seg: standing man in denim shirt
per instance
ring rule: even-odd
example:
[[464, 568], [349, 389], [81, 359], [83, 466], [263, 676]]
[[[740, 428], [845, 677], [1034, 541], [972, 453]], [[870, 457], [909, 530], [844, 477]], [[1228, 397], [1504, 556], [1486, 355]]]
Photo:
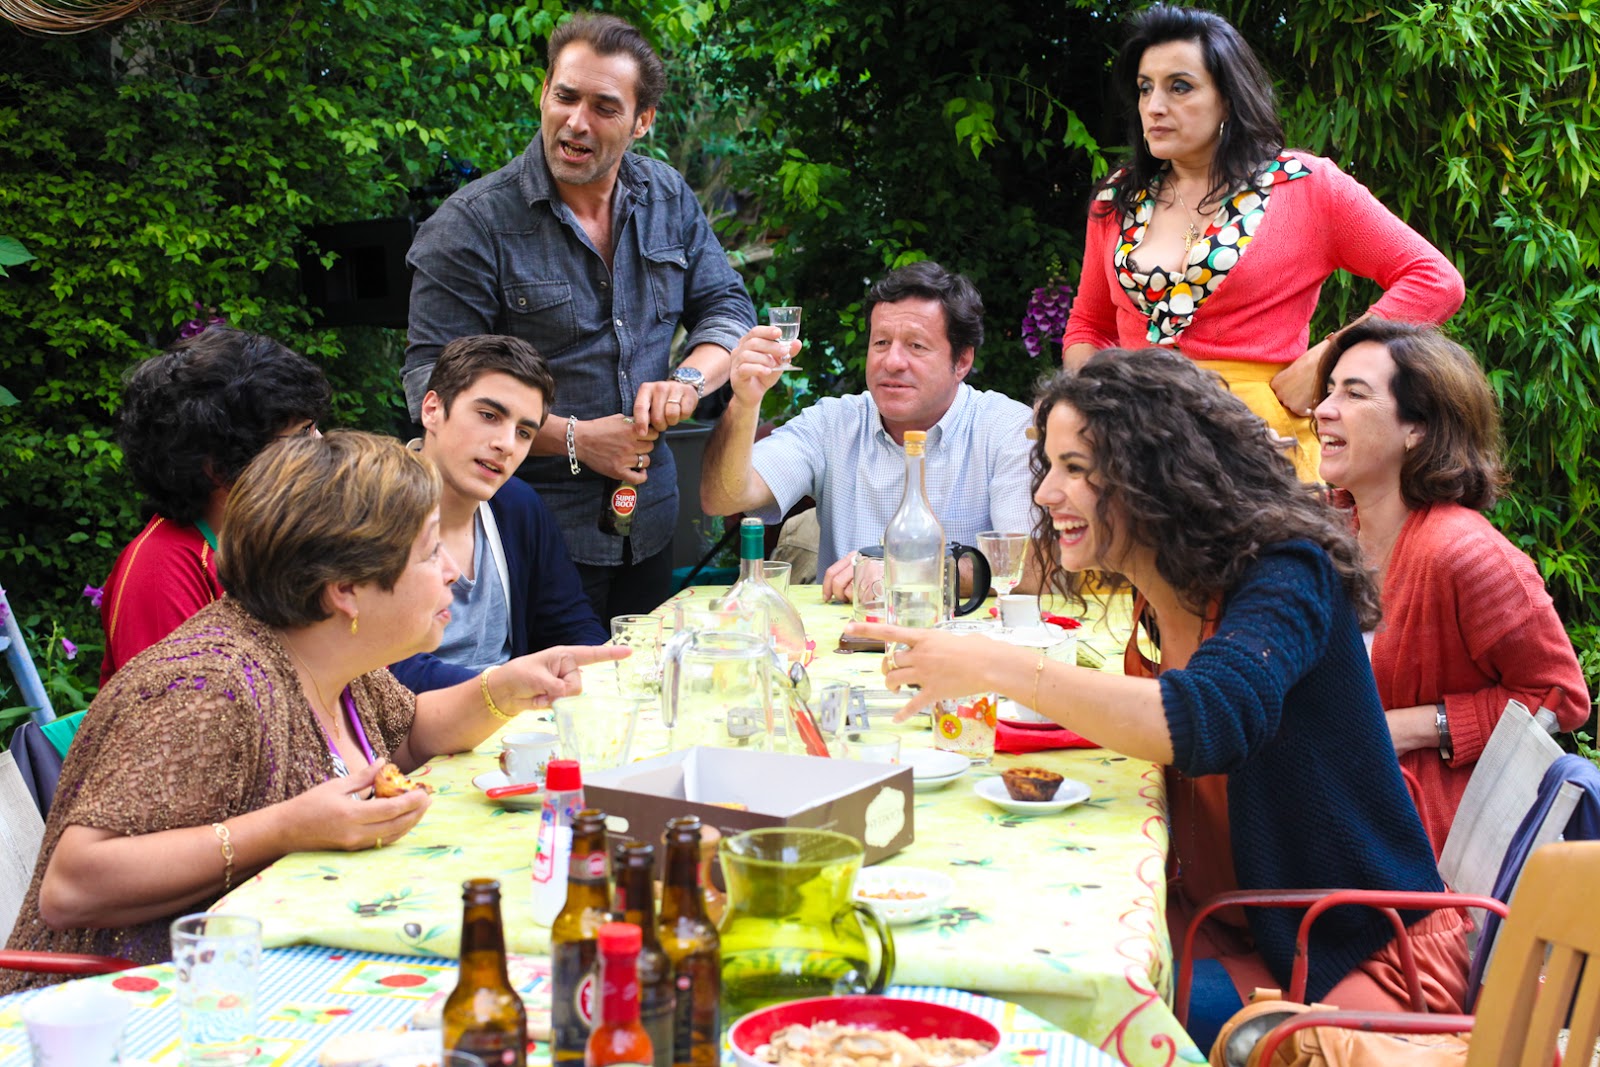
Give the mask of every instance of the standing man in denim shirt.
[[[560, 407], [544, 420], [525, 471], [558, 520], [591, 602], [601, 617], [653, 609], [671, 593], [671, 544], [678, 508], [675, 465], [659, 434], [692, 414], [703, 395], [727, 381], [731, 349], [755, 322], [754, 308], [687, 182], [668, 165], [626, 152], [650, 127], [666, 83], [664, 64], [634, 27], [612, 16], [577, 14], [551, 34], [539, 134], [515, 161], [454, 193], [420, 228], [408, 258], [413, 277], [404, 382], [411, 415], [416, 419], [431, 370], [444, 344], [460, 336], [491, 333], [521, 337], [545, 355], [559, 384]], [[598, 525], [612, 478], [639, 486], [630, 538], [603, 533]], [[669, 372], [668, 350], [680, 321], [687, 331], [682, 364]]]

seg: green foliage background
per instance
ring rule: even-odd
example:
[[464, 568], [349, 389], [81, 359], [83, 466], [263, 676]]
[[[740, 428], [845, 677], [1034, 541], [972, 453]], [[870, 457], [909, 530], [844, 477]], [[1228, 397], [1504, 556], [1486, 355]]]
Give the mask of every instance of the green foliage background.
[[[100, 579], [140, 521], [110, 432], [122, 372], [173, 339], [182, 322], [214, 313], [239, 326], [276, 334], [323, 363], [335, 384], [339, 422], [388, 430], [400, 420], [397, 331], [318, 328], [300, 296], [294, 250], [308, 226], [404, 213], [445, 152], [490, 171], [518, 152], [535, 131], [544, 39], [567, 5], [335, 0], [319, 5], [228, 7], [204, 26], [136, 22], [70, 39], [39, 39], [0, 25], [0, 238], [21, 241], [31, 262], [0, 244], [0, 386], [20, 402], [0, 409], [0, 580], [39, 627], [52, 618], [87, 649], [98, 624], [77, 590]], [[675, 80], [646, 151], [673, 162], [696, 184], [759, 303], [804, 302], [811, 393], [859, 387], [864, 354], [859, 303], [867, 282], [894, 264], [931, 256], [972, 275], [991, 312], [976, 383], [1025, 396], [1049, 362], [1028, 360], [1017, 336], [1028, 295], [1058, 260], [1076, 281], [1087, 189], [1116, 157], [1122, 130], [1106, 72], [1130, 4], [1089, 0], [815, 0], [781, 5], [745, 0], [628, 0], [605, 7], [650, 29]], [[1333, 157], [1454, 259], [1468, 281], [1467, 303], [1450, 326], [1484, 361], [1503, 400], [1516, 490], [1493, 516], [1539, 563], [1596, 680], [1600, 535], [1595, 458], [1600, 210], [1588, 194], [1600, 160], [1595, 87], [1600, 51], [1596, 0], [1473, 0], [1372, 4], [1218, 0], [1279, 78], [1290, 143]], [[1315, 329], [1332, 329], [1373, 298], [1369, 283], [1340, 278], [1329, 283]], [[780, 411], [805, 398], [774, 396]]]

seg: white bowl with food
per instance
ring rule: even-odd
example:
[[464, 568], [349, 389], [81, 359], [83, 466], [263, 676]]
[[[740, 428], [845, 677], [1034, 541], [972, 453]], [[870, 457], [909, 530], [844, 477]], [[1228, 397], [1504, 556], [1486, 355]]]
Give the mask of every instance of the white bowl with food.
[[865, 904], [891, 925], [903, 925], [922, 921], [936, 916], [954, 893], [955, 883], [949, 876], [940, 872], [921, 868], [885, 866], [862, 869], [857, 875], [854, 888], [854, 898]]
[[799, 1000], [760, 1009], [737, 1020], [729, 1030], [729, 1042], [739, 1067], [823, 1067], [825, 1063], [864, 1061], [869, 1055], [881, 1063], [937, 1062], [942, 1067], [993, 1067], [1002, 1061], [999, 1027], [974, 1013], [932, 1002], [873, 995], [852, 995]]

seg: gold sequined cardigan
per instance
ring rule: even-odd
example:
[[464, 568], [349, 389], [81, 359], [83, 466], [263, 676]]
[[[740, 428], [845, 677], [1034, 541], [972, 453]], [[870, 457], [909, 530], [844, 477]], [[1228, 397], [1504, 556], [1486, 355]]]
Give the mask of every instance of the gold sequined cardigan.
[[[72, 823], [132, 836], [211, 824], [289, 799], [335, 776], [328, 745], [303, 694], [294, 667], [272, 630], [226, 597], [201, 610], [167, 637], [125, 664], [98, 693], [69, 748], [30, 887], [7, 948], [120, 956], [142, 964], [170, 959], [169, 924], [173, 916], [126, 927], [50, 929], [39, 916], [39, 892], [43, 875], [61, 833]], [[405, 741], [415, 712], [415, 696], [383, 669], [356, 679], [349, 688], [375, 756], [383, 758]], [[60, 976], [0, 972], [0, 994], [61, 980]], [[214, 898], [183, 909], [200, 912], [214, 903]], [[217, 858], [217, 892], [222, 890], [222, 857]]]

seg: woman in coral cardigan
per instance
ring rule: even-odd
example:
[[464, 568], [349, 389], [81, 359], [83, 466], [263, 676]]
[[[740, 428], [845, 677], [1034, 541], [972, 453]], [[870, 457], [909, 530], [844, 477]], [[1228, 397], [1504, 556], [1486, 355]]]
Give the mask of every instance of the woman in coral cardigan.
[[1074, 368], [1102, 347], [1169, 346], [1217, 372], [1285, 444], [1298, 443], [1294, 456], [1301, 478], [1315, 480], [1317, 448], [1310, 417], [1319, 384], [1315, 374], [1327, 341], [1309, 347], [1309, 325], [1323, 282], [1338, 269], [1375, 280], [1385, 292], [1365, 315], [1437, 325], [1459, 308], [1464, 292], [1460, 275], [1444, 256], [1329, 160], [1286, 149], [1269, 78], [1248, 45], [1225, 19], [1200, 9], [1154, 6], [1139, 14], [1112, 70], [1117, 91], [1128, 94], [1131, 159], [1102, 182], [1090, 210], [1081, 280], [1063, 342], [1065, 364]]
[[1509, 700], [1553, 711], [1562, 730], [1586, 722], [1591, 703], [1572, 647], [1534, 563], [1480, 514], [1495, 502], [1503, 481], [1497, 409], [1489, 384], [1471, 354], [1433, 329], [1372, 320], [1345, 330], [1322, 359], [1323, 399], [1315, 411], [1322, 444], [1321, 474], [1353, 508], [1364, 555], [1382, 583], [1383, 620], [1371, 640], [1372, 664], [1393, 740], [1404, 770], [1415, 779], [1419, 807], [1436, 852], [1441, 850], [1471, 771]]

